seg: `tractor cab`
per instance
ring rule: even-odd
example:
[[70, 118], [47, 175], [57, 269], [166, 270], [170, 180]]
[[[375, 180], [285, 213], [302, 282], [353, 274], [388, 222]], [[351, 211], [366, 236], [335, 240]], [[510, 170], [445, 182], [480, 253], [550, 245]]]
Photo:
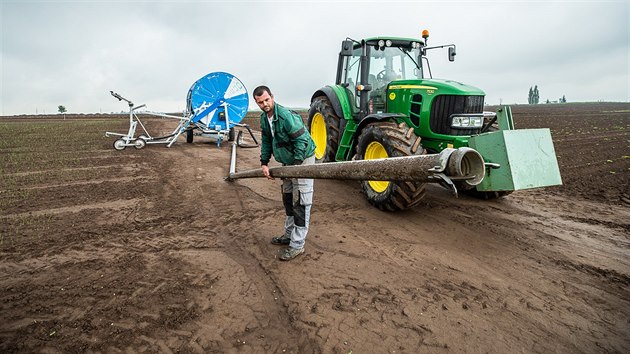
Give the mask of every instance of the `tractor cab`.
[[[386, 112], [386, 98], [388, 85], [397, 80], [415, 80], [423, 78], [421, 59], [421, 49], [424, 45], [423, 41], [411, 38], [375, 37], [359, 41], [347, 40], [343, 43], [338, 65], [337, 84], [345, 87], [349, 90], [348, 95], [358, 120], [368, 114]], [[361, 104], [363, 98], [365, 106]]]
[[339, 55], [336, 84], [346, 88], [350, 103], [353, 109], [353, 116], [355, 120], [359, 121], [369, 114], [391, 112], [387, 106], [388, 90], [394, 81], [407, 80], [421, 80], [426, 78], [424, 64], [428, 70], [428, 78], [432, 78], [426, 55], [427, 49], [448, 48], [448, 55], [449, 61], [454, 61], [455, 54], [455, 44], [427, 47], [429, 34], [428, 30], [422, 30], [422, 39], [413, 38], [383, 37], [368, 38], [360, 41], [347, 39], [342, 42], [342, 49]]

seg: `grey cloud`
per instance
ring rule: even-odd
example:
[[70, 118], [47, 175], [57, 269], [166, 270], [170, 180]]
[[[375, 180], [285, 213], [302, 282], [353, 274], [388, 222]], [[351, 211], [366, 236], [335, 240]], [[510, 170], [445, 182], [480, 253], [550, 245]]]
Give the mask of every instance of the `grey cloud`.
[[[126, 108], [109, 96], [109, 90], [117, 90], [159, 111], [178, 111], [184, 109], [186, 92], [194, 81], [212, 71], [227, 71], [239, 77], [250, 91], [260, 83], [271, 86], [280, 102], [294, 107], [306, 107], [314, 90], [334, 81], [340, 41], [348, 36], [357, 39], [380, 35], [419, 37], [423, 27], [431, 30], [430, 45], [454, 43], [459, 47], [456, 63], [448, 63], [444, 49], [430, 52], [433, 76], [461, 81], [485, 89], [488, 103], [525, 103], [528, 87], [538, 83], [542, 96], [564, 94], [571, 100], [628, 100], [628, 2], [518, 2], [300, 2], [229, 2], [225, 1], [103, 2], [4, 1], [2, 7], [2, 105], [0, 114], [34, 113], [36, 109], [54, 112], [60, 103], [73, 112], [119, 111]], [[580, 84], [586, 77], [592, 86], [586, 91]]]

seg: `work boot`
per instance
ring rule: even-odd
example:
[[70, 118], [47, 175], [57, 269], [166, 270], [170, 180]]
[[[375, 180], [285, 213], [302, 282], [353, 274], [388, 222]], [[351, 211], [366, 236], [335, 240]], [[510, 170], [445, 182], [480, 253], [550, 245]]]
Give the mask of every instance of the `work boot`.
[[284, 250], [281, 253], [279, 257], [281, 261], [288, 261], [296, 257], [304, 252], [304, 248], [298, 249], [290, 247], [289, 247]]
[[277, 245], [289, 245], [291, 240], [290, 237], [285, 236], [287, 235], [281, 235], [283, 236], [273, 237], [272, 236], [271, 242], [272, 244]]

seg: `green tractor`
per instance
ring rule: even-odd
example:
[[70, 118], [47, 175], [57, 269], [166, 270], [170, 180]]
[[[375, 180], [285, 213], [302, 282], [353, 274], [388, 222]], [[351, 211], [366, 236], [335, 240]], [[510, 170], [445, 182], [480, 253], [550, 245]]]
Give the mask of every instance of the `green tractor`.
[[[429, 49], [448, 48], [448, 60], [454, 61], [457, 49], [453, 44], [427, 47], [428, 34], [426, 30], [422, 34], [423, 39], [384, 37], [369, 38], [360, 41], [344, 39], [339, 55], [335, 85], [326, 85], [312, 95], [307, 125], [316, 144], [316, 158], [318, 162], [346, 161], [438, 153], [447, 148], [471, 147], [479, 152], [485, 160], [486, 175], [482, 183], [474, 187], [458, 183], [457, 188], [464, 193], [478, 198], [489, 199], [505, 196], [515, 190], [562, 184], [549, 129], [514, 130], [510, 107], [501, 107], [495, 112], [484, 112], [484, 91], [453, 80], [433, 79], [426, 54]], [[382, 210], [394, 211], [410, 208], [418, 204], [425, 194], [425, 182], [361, 181], [362, 188], [370, 203]]]

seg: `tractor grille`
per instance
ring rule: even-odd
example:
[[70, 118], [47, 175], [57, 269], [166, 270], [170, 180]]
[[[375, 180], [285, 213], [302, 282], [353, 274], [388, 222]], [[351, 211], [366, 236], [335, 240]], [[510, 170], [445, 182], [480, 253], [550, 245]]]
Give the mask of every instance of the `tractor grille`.
[[442, 134], [459, 136], [464, 135], [472, 135], [478, 133], [480, 129], [455, 129], [451, 128], [451, 122], [450, 115], [458, 113], [482, 113], [484, 104], [484, 96], [469, 96], [447, 95], [439, 95], [434, 99], [431, 107], [430, 126], [431, 130], [435, 133]]
[[410, 117], [412, 124], [416, 127], [418, 127], [420, 123], [422, 99], [422, 95], [418, 94], [414, 95], [413, 95], [411, 100], [410, 107]]

